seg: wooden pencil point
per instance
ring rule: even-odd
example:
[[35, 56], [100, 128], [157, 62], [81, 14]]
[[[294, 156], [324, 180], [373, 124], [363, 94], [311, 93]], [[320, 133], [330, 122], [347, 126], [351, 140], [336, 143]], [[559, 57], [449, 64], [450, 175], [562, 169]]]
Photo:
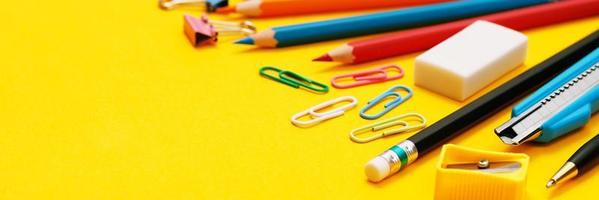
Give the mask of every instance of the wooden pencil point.
[[325, 54], [317, 58], [313, 59], [313, 61], [317, 61], [328, 62], [333, 60], [331, 56], [327, 54]]
[[246, 37], [246, 38], [241, 39], [235, 42], [235, 44], [243, 44], [252, 45], [254, 44], [254, 40], [250, 37]]

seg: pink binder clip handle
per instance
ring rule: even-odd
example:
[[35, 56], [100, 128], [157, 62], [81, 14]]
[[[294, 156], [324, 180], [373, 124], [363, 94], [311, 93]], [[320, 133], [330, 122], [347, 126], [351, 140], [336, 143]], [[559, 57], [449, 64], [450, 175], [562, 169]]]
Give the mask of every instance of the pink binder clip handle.
[[[371, 84], [383, 82], [391, 80], [398, 79], [403, 77], [404, 73], [403, 69], [397, 65], [390, 65], [365, 71], [354, 73], [336, 76], [332, 78], [331, 82], [332, 86], [339, 89], [343, 89], [356, 87]], [[354, 83], [344, 84], [340, 84], [340, 79], [346, 79], [350, 78], [354, 80]], [[390, 70], [394, 70], [398, 72], [398, 74], [394, 76], [388, 76], [388, 71], [392, 71]]]

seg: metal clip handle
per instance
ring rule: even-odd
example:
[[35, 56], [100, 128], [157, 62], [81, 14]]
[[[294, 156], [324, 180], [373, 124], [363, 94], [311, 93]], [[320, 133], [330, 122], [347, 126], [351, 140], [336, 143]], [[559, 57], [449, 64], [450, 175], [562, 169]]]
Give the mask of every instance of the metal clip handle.
[[201, 6], [206, 4], [206, 1], [204, 0], [159, 0], [158, 2], [160, 7], [163, 9], [168, 10], [173, 9], [179, 7], [185, 7], [189, 6], [190, 7], [194, 7]]
[[215, 12], [219, 8], [228, 6], [228, 0], [159, 0], [158, 3], [160, 8], [164, 10], [169, 10], [182, 7], [188, 7], [195, 8], [204, 6], [207, 12]]

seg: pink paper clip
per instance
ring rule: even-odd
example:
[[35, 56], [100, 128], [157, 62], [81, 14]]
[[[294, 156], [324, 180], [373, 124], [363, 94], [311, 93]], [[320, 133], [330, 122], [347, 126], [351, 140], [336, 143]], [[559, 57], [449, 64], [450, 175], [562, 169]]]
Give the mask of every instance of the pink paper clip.
[[[390, 65], [366, 71], [359, 72], [350, 74], [336, 76], [332, 78], [331, 82], [332, 86], [339, 89], [343, 89], [361, 86], [371, 84], [383, 82], [398, 79], [403, 77], [404, 73], [403, 69], [397, 65]], [[355, 82], [348, 84], [343, 85], [339, 83], [339, 79], [346, 79], [348, 78], [352, 78]], [[389, 69], [398, 71], [398, 75], [392, 76], [388, 76]]]

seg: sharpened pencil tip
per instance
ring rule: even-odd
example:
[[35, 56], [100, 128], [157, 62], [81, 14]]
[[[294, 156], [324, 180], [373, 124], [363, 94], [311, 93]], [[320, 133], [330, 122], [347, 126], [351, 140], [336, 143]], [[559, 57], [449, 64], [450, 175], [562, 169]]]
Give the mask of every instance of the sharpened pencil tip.
[[250, 37], [245, 37], [247, 38], [244, 38], [235, 42], [235, 44], [243, 44], [252, 45], [254, 44], [254, 40]]
[[546, 188], [549, 188], [555, 185], [555, 181], [554, 180], [550, 180], [546, 185]]
[[323, 55], [317, 58], [313, 59], [313, 61], [332, 61], [332, 57], [328, 54], [324, 54], [326, 55]]

